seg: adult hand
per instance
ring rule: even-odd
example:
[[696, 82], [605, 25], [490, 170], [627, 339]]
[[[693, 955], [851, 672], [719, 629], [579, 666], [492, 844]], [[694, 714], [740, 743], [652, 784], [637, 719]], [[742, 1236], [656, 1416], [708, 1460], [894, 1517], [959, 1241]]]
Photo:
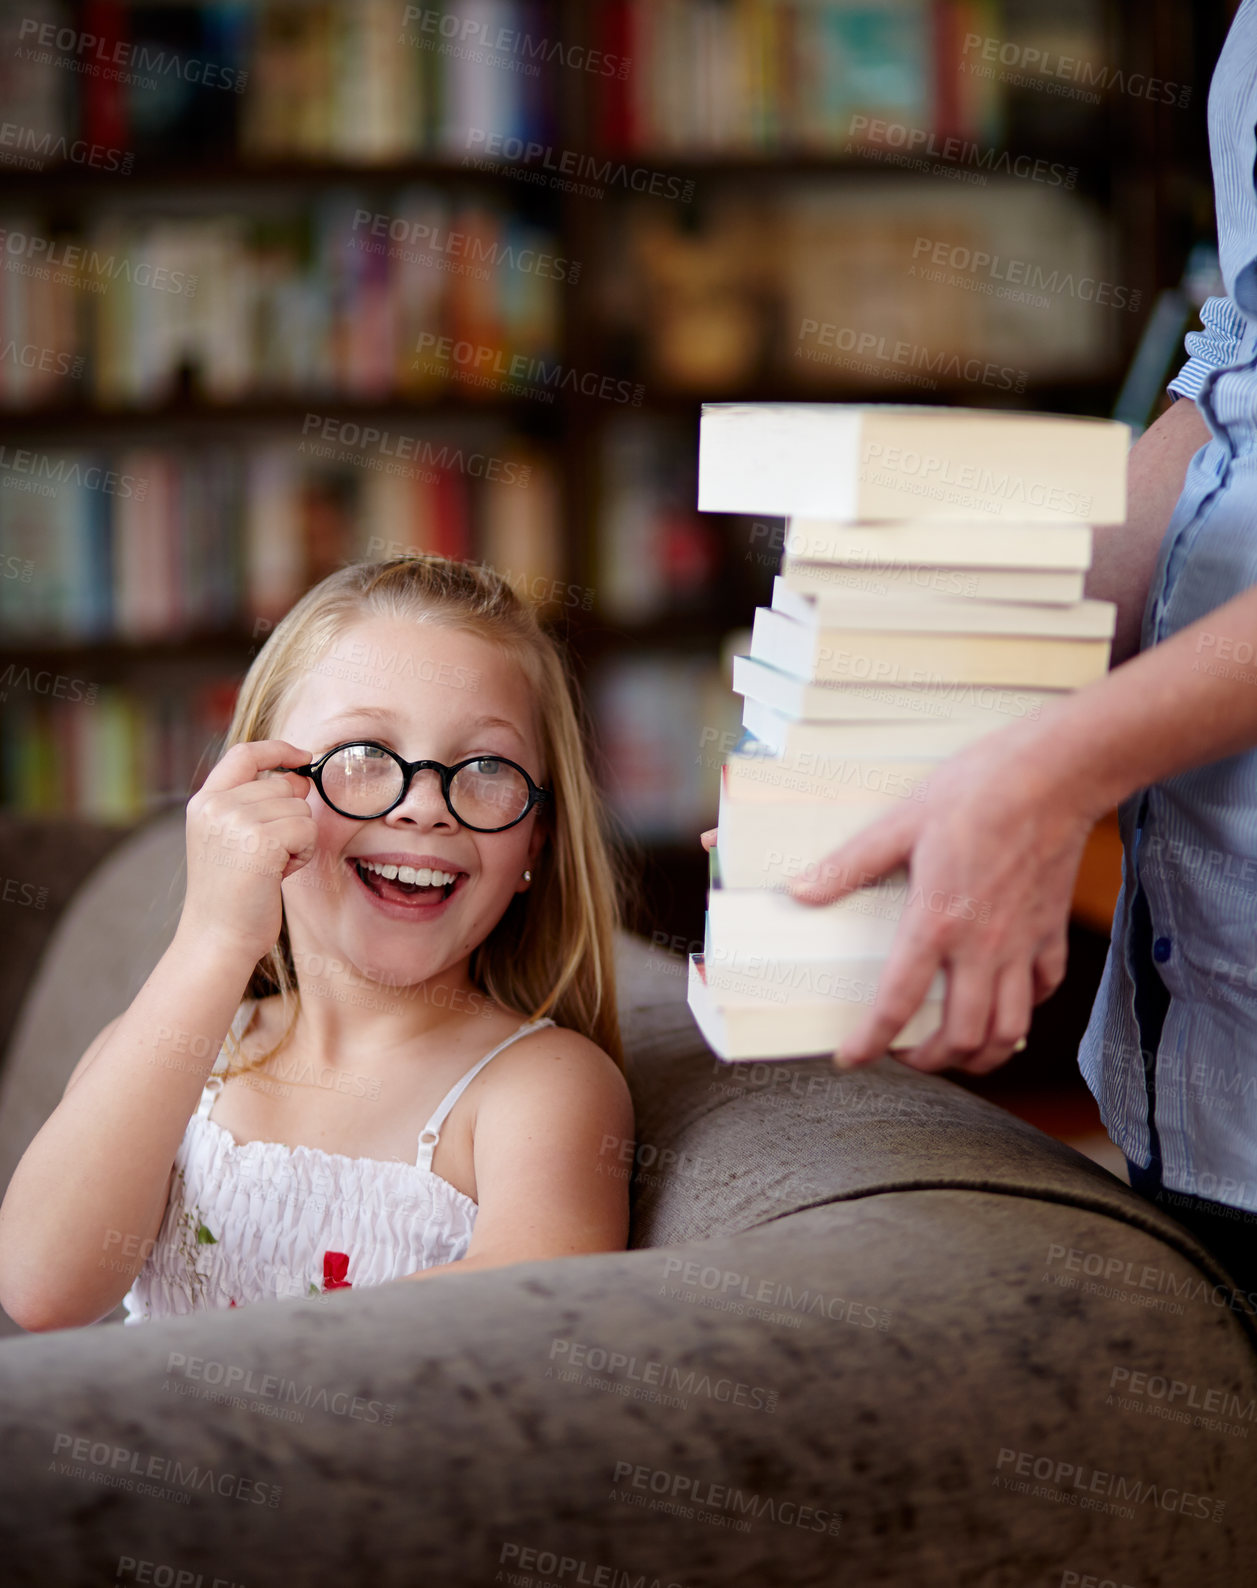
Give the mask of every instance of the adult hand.
[[868, 1016], [835, 1057], [843, 1068], [877, 1059], [918, 1007], [940, 966], [947, 970], [943, 1020], [938, 1032], [899, 1058], [916, 1069], [936, 1070], [951, 1066], [978, 1075], [1003, 1063], [1022, 1043], [1035, 1005], [1050, 995], [1065, 977], [1067, 931], [1073, 888], [1088, 833], [1103, 812], [1081, 780], [1065, 781], [1039, 740], [1039, 725], [1018, 723], [985, 736], [940, 764], [923, 801], [906, 801], [827, 856], [814, 877], [791, 884], [791, 894], [808, 904], [828, 904], [907, 863], [910, 892]]

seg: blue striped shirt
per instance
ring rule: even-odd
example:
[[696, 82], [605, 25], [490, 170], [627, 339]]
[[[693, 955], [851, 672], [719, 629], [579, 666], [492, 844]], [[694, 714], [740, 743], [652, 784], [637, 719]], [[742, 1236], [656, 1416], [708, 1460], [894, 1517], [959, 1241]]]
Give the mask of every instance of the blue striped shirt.
[[[1135, 793], [1119, 807], [1124, 870], [1104, 975], [1078, 1057], [1113, 1139], [1133, 1162], [1149, 1165], [1155, 1132], [1165, 1188], [1257, 1211], [1257, 753], [1257, 748], [1200, 766]], [[1189, 360], [1168, 388], [1195, 401], [1212, 437], [1192, 458], [1152, 576], [1142, 623], [1141, 650], [1198, 621], [1257, 581], [1257, 0], [1243, 0], [1212, 78], [1207, 110], [1224, 296], [1210, 299], [1202, 309], [1203, 330], [1185, 338]], [[1198, 639], [1192, 667], [1217, 673], [1255, 660], [1249, 648], [1208, 632]], [[1144, 1051], [1135, 995], [1141, 1008], [1156, 975], [1169, 997], [1155, 1051]], [[1146, 943], [1131, 927], [1138, 889], [1145, 897], [1152, 928]]]

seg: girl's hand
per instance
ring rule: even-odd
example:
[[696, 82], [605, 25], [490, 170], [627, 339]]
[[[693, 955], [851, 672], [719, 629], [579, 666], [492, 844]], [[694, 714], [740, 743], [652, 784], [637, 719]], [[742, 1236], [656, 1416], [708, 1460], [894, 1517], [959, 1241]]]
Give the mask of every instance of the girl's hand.
[[827, 904], [907, 863], [910, 893], [868, 1017], [835, 1057], [844, 1068], [876, 1059], [919, 1006], [940, 965], [947, 969], [943, 1023], [938, 1032], [900, 1058], [916, 1069], [936, 1070], [951, 1066], [976, 1074], [994, 1069], [1022, 1044], [1034, 1006], [1052, 993], [1064, 978], [1071, 896], [1088, 833], [1102, 812], [1089, 809], [1086, 789], [1054, 777], [1050, 757], [1034, 753], [1035, 726], [1017, 724], [990, 734], [940, 764], [923, 803], [912, 802], [876, 821], [827, 857], [814, 880], [794, 882], [790, 893], [808, 904]]
[[700, 841], [704, 849], [709, 852], [716, 845], [717, 839], [718, 829], [714, 828], [700, 833]]
[[310, 778], [276, 768], [308, 764], [310, 754], [278, 739], [235, 744], [225, 754], [187, 805], [187, 890], [179, 928], [208, 935], [256, 961], [276, 943], [282, 926], [281, 881], [311, 860], [317, 840], [317, 825], [305, 798]]

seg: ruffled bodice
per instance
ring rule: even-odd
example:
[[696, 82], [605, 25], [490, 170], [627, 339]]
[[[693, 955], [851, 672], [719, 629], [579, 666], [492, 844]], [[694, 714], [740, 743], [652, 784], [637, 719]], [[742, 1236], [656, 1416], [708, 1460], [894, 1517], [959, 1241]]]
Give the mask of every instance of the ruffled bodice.
[[[452, 1087], [420, 1135], [416, 1163], [350, 1157], [313, 1148], [258, 1141], [240, 1143], [210, 1117], [228, 1059], [225, 1043], [176, 1153], [169, 1203], [156, 1241], [124, 1302], [127, 1323], [278, 1298], [312, 1296], [345, 1286], [373, 1286], [465, 1256], [479, 1206], [431, 1168], [429, 1163], [445, 1117], [467, 1084], [504, 1046], [552, 1021], [545, 1019], [525, 1024], [483, 1058]], [[232, 1026], [237, 1038], [246, 1027], [252, 1006], [244, 1004]]]

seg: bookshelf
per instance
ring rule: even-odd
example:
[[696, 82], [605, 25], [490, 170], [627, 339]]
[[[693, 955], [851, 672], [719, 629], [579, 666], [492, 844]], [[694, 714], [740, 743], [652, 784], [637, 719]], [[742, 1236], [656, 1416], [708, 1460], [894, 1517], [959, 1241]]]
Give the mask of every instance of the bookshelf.
[[[475, 557], [509, 571], [566, 640], [598, 726], [600, 763], [613, 808], [643, 857], [639, 927], [690, 940], [700, 932], [706, 866], [695, 833], [714, 819], [717, 754], [738, 715], [717, 657], [772, 584], [775, 524], [694, 513], [698, 410], [702, 400], [901, 400], [1107, 412], [1157, 289], [1172, 282], [1210, 215], [1204, 91], [1228, 18], [1222, 5], [1185, 8], [1166, 1], [829, 0], [528, 0], [404, 7], [387, 0], [140, 6], [36, 2], [1, 22], [0, 87], [15, 135], [0, 147], [0, 341], [53, 350], [51, 369], [0, 361], [0, 798], [16, 812], [130, 821], [186, 796], [266, 625], [338, 559], [419, 545]], [[81, 34], [122, 64], [130, 84], [82, 68]], [[1189, 108], [1131, 91], [1132, 73], [1190, 89]], [[143, 496], [84, 482], [91, 472], [146, 481]], [[110, 769], [89, 787], [88, 761]]]

